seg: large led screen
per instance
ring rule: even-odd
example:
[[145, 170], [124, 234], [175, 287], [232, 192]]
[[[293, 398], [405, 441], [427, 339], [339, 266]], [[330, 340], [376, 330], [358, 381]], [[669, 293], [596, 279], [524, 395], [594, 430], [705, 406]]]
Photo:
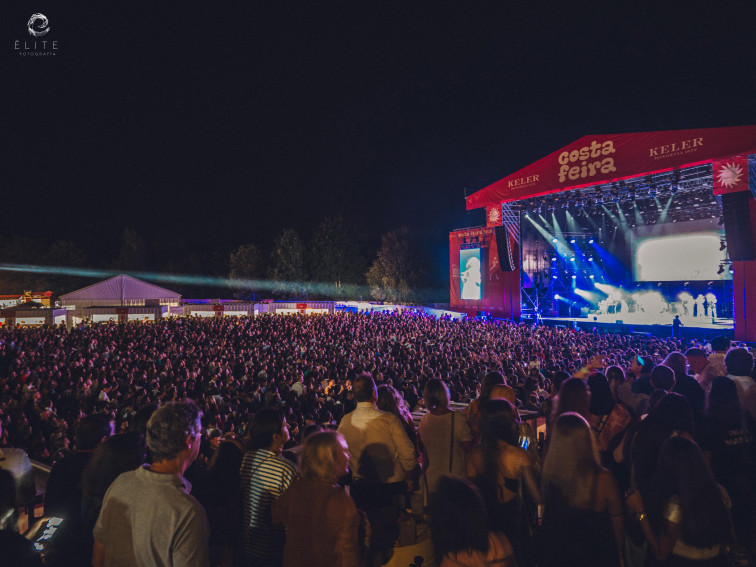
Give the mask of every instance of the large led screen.
[[483, 268], [481, 248], [474, 248], [460, 250], [460, 278], [461, 300], [481, 300], [483, 293], [482, 289], [483, 275]]
[[632, 240], [634, 279], [638, 281], [683, 281], [726, 280], [732, 278], [728, 265], [723, 265], [726, 255], [726, 247], [723, 251], [724, 232], [716, 219], [704, 219], [694, 221], [637, 227], [633, 232]]

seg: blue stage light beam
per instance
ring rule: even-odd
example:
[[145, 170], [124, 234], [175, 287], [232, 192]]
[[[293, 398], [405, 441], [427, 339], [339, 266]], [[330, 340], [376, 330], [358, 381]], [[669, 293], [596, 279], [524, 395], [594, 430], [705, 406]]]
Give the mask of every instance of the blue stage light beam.
[[628, 222], [626, 217], [624, 213], [619, 204], [617, 204], [617, 212], [620, 223], [623, 230], [627, 230], [628, 226]]
[[618, 258], [602, 246], [599, 242], [594, 240], [594, 244], [589, 244], [594, 251], [594, 259], [595, 271], [593, 272], [598, 278], [601, 273], [601, 279], [608, 281], [624, 281], [629, 279], [628, 267], [624, 265]]
[[581, 297], [586, 301], [590, 303], [597, 304], [602, 298], [602, 296], [595, 292], [581, 289], [577, 287], [574, 291], [575, 294]]
[[636, 226], [641, 226], [644, 222], [642, 215], [638, 207], [637, 202], [633, 202], [633, 209]]
[[553, 231], [554, 235], [558, 238], [560, 242], [564, 240], [564, 234], [562, 229], [554, 212], [552, 210], [552, 221]]
[[568, 209], [566, 212], [566, 216], [568, 231], [574, 233], [579, 231], [578, 225], [573, 216]]
[[[659, 218], [656, 225], [662, 224], [666, 221], [669, 209], [673, 201], [674, 196], [670, 195], [666, 203], [663, 207], [661, 213], [659, 214]], [[658, 199], [655, 200], [659, 203]]]

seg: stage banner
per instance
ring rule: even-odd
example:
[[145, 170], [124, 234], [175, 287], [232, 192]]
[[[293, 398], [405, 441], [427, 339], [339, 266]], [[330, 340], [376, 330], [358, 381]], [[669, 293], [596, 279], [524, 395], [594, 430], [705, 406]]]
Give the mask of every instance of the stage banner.
[[497, 203], [496, 204], [490, 205], [486, 207], [486, 212], [487, 226], [489, 227], [502, 226], [502, 215], [501, 204]]
[[712, 162], [713, 180], [713, 193], [716, 195], [746, 191], [749, 189], [748, 156], [735, 156], [730, 158], [722, 160], [716, 160]]
[[756, 153], [756, 126], [739, 127], [585, 136], [557, 151], [467, 197], [467, 210], [559, 192], [564, 190], [597, 185], [623, 179], [722, 160], [723, 156], [744, 155]]

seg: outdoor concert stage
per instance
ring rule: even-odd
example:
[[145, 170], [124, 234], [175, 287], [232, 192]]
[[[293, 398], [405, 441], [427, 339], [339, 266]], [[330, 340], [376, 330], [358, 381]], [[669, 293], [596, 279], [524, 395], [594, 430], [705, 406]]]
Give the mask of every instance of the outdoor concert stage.
[[652, 332], [658, 335], [671, 334], [674, 317], [681, 318], [681, 336], [725, 334], [743, 342], [756, 340], [756, 126], [586, 136], [467, 197], [467, 209], [486, 208], [486, 226], [456, 230], [450, 233], [450, 298], [451, 310], [503, 319], [539, 321], [623, 332]]

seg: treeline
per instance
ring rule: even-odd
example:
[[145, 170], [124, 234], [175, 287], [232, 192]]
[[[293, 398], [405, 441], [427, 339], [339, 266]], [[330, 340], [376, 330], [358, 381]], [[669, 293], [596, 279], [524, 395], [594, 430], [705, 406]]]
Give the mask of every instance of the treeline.
[[[368, 299], [392, 302], [418, 303], [446, 301], [449, 289], [442, 285], [432, 290], [430, 279], [432, 257], [427, 236], [402, 227], [385, 233], [378, 243], [372, 243], [355, 227], [350, 226], [340, 217], [330, 217], [322, 220], [307, 239], [291, 228], [284, 229], [268, 242], [249, 242], [225, 249], [201, 250], [173, 237], [148, 239], [132, 226], [123, 230], [119, 249], [115, 247], [112, 255], [92, 254], [85, 247], [70, 241], [0, 235], [0, 294], [20, 293], [25, 290], [40, 291], [51, 290], [58, 296], [91, 284], [103, 278], [85, 273], [88, 268], [135, 275], [149, 273], [189, 276], [180, 283], [161, 283], [159, 277], [150, 280], [178, 291], [188, 298], [225, 297], [253, 300], [266, 298], [287, 299]], [[13, 264], [38, 267], [22, 271], [8, 270]]]

